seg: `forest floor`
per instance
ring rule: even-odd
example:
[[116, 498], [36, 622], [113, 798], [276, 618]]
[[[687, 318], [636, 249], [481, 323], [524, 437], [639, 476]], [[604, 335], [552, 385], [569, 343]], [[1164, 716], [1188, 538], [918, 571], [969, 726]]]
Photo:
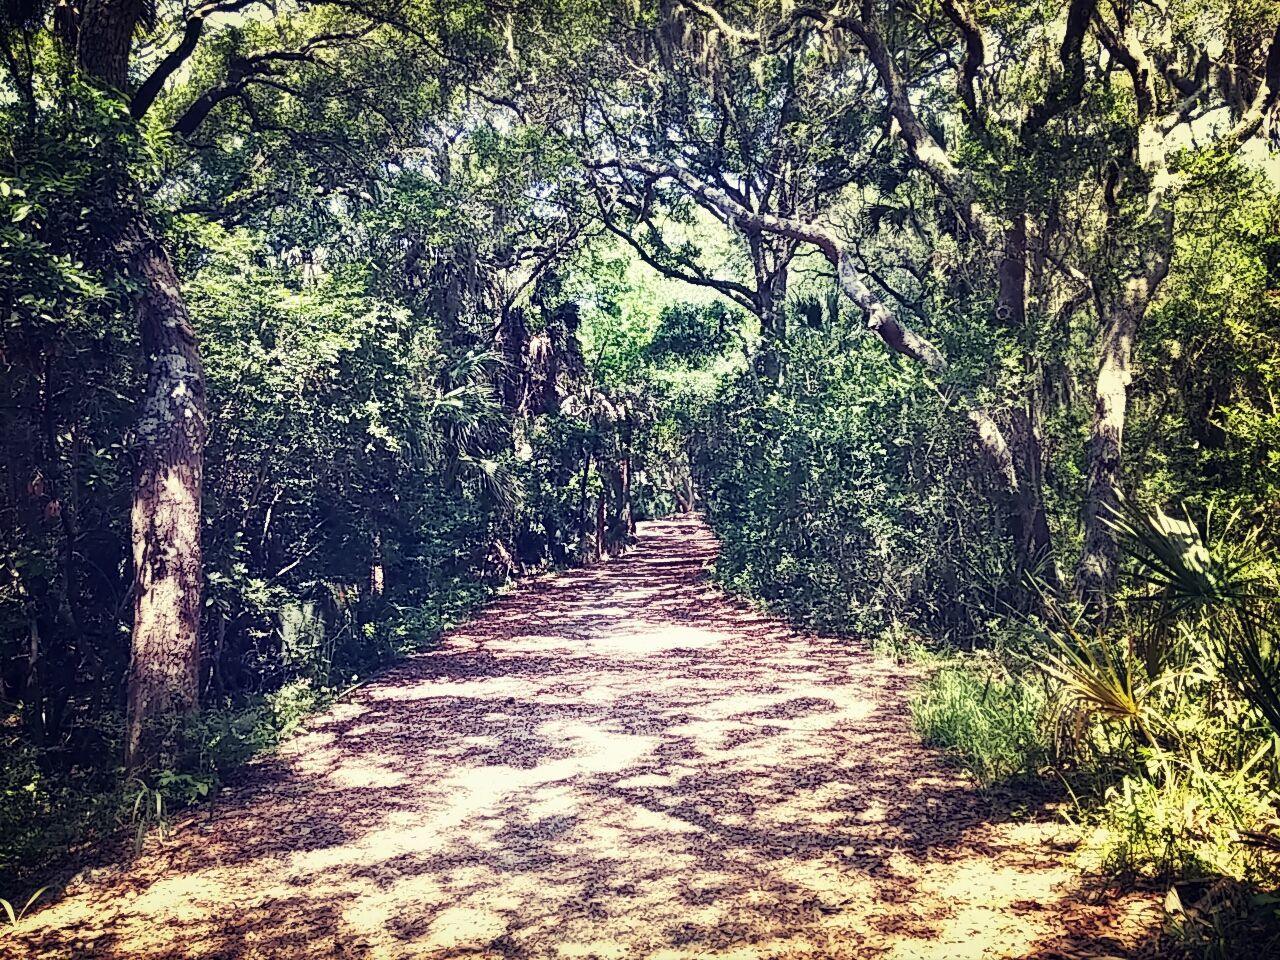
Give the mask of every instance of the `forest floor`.
[[1017, 794], [979, 791], [913, 735], [906, 699], [912, 678], [852, 643], [809, 636], [726, 598], [704, 576], [715, 542], [700, 520], [686, 518], [643, 524], [635, 550], [606, 565], [531, 580], [443, 639], [438, 648], [405, 661], [308, 723], [303, 733], [251, 767], [235, 788], [129, 863], [83, 876], [0, 947], [16, 956], [150, 958], [517, 958], [1048, 958], [1146, 956], [1159, 911], [1151, 895], [1104, 897], [1081, 882], [1068, 860], [1073, 834], [1048, 810]]

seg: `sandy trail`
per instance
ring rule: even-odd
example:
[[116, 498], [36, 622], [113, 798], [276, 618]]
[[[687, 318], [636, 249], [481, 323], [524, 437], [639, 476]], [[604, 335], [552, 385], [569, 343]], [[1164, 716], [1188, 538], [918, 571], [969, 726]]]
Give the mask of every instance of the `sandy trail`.
[[911, 733], [902, 675], [849, 643], [813, 638], [729, 601], [704, 579], [715, 542], [697, 519], [644, 523], [636, 550], [607, 565], [529, 582], [447, 637], [437, 650], [410, 659], [313, 721], [275, 756], [255, 765], [238, 789], [128, 865], [74, 884], [65, 897], [31, 917], [19, 939], [0, 940], [0, 955], [147, 958], [756, 957], [1027, 958], [1131, 956], [1155, 909], [1147, 898], [1100, 903], [1080, 890], [1062, 851], [1067, 835], [1049, 816], [974, 790]]

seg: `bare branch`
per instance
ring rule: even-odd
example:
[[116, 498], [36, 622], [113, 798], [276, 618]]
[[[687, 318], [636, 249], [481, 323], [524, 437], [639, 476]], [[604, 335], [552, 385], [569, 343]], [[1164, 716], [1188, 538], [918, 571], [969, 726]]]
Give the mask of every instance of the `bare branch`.
[[949, 365], [941, 351], [930, 341], [899, 322], [893, 313], [867, 285], [855, 265], [853, 251], [843, 250], [837, 260], [837, 277], [842, 292], [862, 310], [866, 318], [867, 327], [895, 352], [917, 361], [933, 374], [940, 376], [947, 372]]

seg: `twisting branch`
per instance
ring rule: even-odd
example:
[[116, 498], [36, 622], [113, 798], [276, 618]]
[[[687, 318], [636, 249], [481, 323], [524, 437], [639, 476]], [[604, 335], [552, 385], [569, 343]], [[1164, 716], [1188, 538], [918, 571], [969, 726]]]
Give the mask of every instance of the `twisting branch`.
[[[594, 174], [589, 171], [589, 177], [595, 193], [601, 222], [609, 232], [626, 243], [649, 266], [661, 274], [688, 284], [714, 290], [749, 311], [754, 312], [758, 309], [756, 293], [742, 283], [710, 276], [696, 264], [682, 258], [677, 264], [662, 258], [660, 254], [648, 248], [635, 237], [633, 231], [618, 223], [611, 212], [612, 202]], [[626, 209], [647, 226], [653, 234], [658, 235], [659, 231], [638, 206], [625, 205]], [[622, 202], [614, 196], [613, 202]]]
[[856, 251], [842, 245], [830, 231], [818, 225], [792, 218], [754, 212], [742, 206], [689, 171], [675, 168], [657, 169], [634, 164], [615, 163], [605, 165], [635, 170], [657, 178], [673, 179], [694, 195], [719, 208], [730, 221], [747, 230], [764, 231], [816, 246], [836, 269], [837, 277], [842, 292], [863, 311], [868, 328], [892, 350], [921, 364], [933, 375], [945, 374], [949, 366], [941, 350], [925, 337], [901, 322], [890, 308], [866, 284], [856, 264]]
[[1153, 115], [1157, 107], [1158, 99], [1155, 87], [1155, 73], [1138, 36], [1131, 24], [1121, 24], [1115, 30], [1100, 16], [1094, 20], [1098, 36], [1111, 55], [1130, 76], [1133, 85], [1139, 122], [1145, 122]]
[[1083, 96], [1085, 81], [1084, 60], [1082, 54], [1084, 40], [1097, 8], [1098, 0], [1071, 0], [1067, 15], [1066, 28], [1059, 52], [1061, 75], [1053, 87], [1045, 102], [1033, 110], [1026, 125], [1029, 131], [1041, 130], [1053, 118], [1079, 104]]
[[[870, 2], [861, 3], [861, 13], [855, 14], [798, 5], [786, 20], [766, 38], [734, 27], [709, 3], [702, 0], [680, 0], [682, 5], [710, 20], [715, 29], [741, 45], [767, 48], [768, 40], [783, 36], [798, 23], [809, 21], [825, 31], [838, 27], [850, 30], [863, 44], [884, 90], [890, 111], [912, 160], [937, 186], [958, 211], [970, 233], [980, 241], [986, 241], [993, 232], [988, 216], [978, 202], [974, 185], [952, 162], [947, 153], [919, 119], [911, 102], [907, 85], [886, 43], [874, 25]], [[975, 44], [980, 63], [985, 55], [976, 21], [970, 16], [964, 16], [958, 0], [948, 1], [974, 32], [968, 43]]]
[[183, 36], [178, 46], [165, 57], [154, 72], [148, 76], [136, 92], [130, 103], [130, 114], [134, 120], [141, 120], [153, 104], [168, 79], [194, 52], [203, 32], [205, 21], [202, 16], [193, 16], [187, 22]]
[[1278, 24], [1270, 43], [1259, 88], [1249, 107], [1219, 142], [1219, 148], [1231, 153], [1259, 131], [1265, 121], [1274, 116], [1280, 107], [1280, 24]]
[[887, 99], [890, 114], [897, 122], [901, 136], [913, 161], [932, 180], [955, 207], [972, 235], [980, 241], [986, 241], [993, 231], [988, 216], [978, 203], [973, 184], [952, 162], [946, 152], [919, 119], [911, 102], [906, 83], [888, 47], [869, 19], [851, 17], [839, 21], [861, 40], [879, 77]]
[[130, 114], [134, 120], [141, 120], [153, 104], [168, 80], [193, 54], [202, 36], [207, 18], [213, 14], [237, 12], [260, 0], [228, 0], [201, 5], [187, 20], [179, 45], [165, 57], [156, 68], [141, 84], [130, 102]]
[[926, 338], [899, 322], [893, 313], [865, 282], [855, 264], [853, 251], [841, 250], [836, 258], [837, 278], [842, 292], [862, 310], [866, 318], [867, 327], [895, 352], [916, 361], [937, 377], [944, 375], [950, 366], [939, 348]]
[[284, 64], [295, 63], [318, 64], [316, 53], [339, 43], [361, 39], [375, 28], [371, 26], [363, 30], [319, 35], [310, 39], [301, 49], [294, 51], [272, 51], [234, 59], [228, 70], [226, 81], [220, 86], [207, 91], [195, 100], [174, 124], [173, 132], [189, 138], [220, 103], [238, 97], [249, 86], [266, 78], [281, 75]]
[[654, 178], [675, 180], [692, 195], [719, 209], [733, 223], [752, 231], [763, 231], [789, 237], [818, 246], [834, 265], [839, 253], [839, 245], [834, 235], [819, 225], [796, 219], [751, 210], [731, 197], [725, 191], [713, 186], [687, 169], [674, 167], [658, 168], [641, 164], [614, 161], [603, 165], [632, 170]]
[[832, 21], [832, 11], [805, 4], [794, 5], [789, 16], [779, 21], [767, 34], [755, 33], [735, 27], [710, 3], [699, 0], [679, 0], [680, 4], [689, 10], [708, 19], [719, 33], [732, 42], [742, 47], [770, 49], [785, 41], [798, 26], [806, 21], [829, 25]]
[[977, 104], [977, 81], [986, 59], [985, 46], [981, 28], [976, 19], [962, 0], [942, 0], [943, 11], [960, 32], [965, 48], [965, 57], [961, 70], [961, 95], [968, 109], [970, 125], [980, 125]]

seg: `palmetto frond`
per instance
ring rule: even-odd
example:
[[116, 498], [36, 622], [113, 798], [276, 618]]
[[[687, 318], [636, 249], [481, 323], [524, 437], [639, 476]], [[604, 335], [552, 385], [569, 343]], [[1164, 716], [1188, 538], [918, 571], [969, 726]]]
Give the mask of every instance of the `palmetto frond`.
[[1062, 685], [1055, 705], [1060, 729], [1071, 732], [1078, 748], [1092, 717], [1098, 717], [1131, 725], [1135, 733], [1150, 746], [1156, 743], [1152, 731], [1154, 716], [1148, 706], [1149, 683], [1127, 644], [1117, 642], [1101, 633], [1090, 635], [1077, 619], [1068, 618], [1055, 605], [1049, 609], [1056, 622], [1045, 633], [1052, 647], [1040, 667]]
[[1256, 596], [1262, 582], [1254, 573], [1261, 558], [1256, 548], [1256, 531], [1250, 531], [1234, 542], [1229, 538], [1236, 516], [1229, 517], [1216, 543], [1209, 546], [1207, 532], [1211, 512], [1207, 515], [1204, 528], [1198, 527], [1185, 511], [1182, 519], [1170, 516], [1161, 510], [1146, 512], [1121, 495], [1117, 497], [1119, 506], [1105, 522], [1125, 541], [1138, 567], [1137, 578], [1153, 587], [1172, 613], [1236, 603]]
[[1141, 578], [1153, 588], [1166, 629], [1172, 629], [1178, 620], [1191, 631], [1204, 637], [1223, 675], [1280, 735], [1280, 646], [1274, 621], [1280, 594], [1270, 576], [1276, 565], [1260, 546], [1254, 530], [1234, 539], [1229, 537], [1235, 516], [1229, 518], [1215, 542], [1207, 537], [1208, 519], [1203, 530], [1188, 519], [1178, 520], [1158, 511], [1147, 513], [1121, 497], [1120, 508], [1110, 522], [1138, 564]]
[[503, 425], [503, 413], [494, 380], [494, 371], [503, 361], [493, 351], [469, 351], [452, 358], [441, 374], [437, 391], [428, 408], [431, 427], [436, 436], [435, 451], [443, 454], [449, 450], [470, 451], [497, 438]]
[[473, 457], [461, 452], [450, 464], [449, 473], [454, 479], [464, 482], [469, 481], [473, 482], [504, 510], [512, 510], [519, 504], [521, 489], [517, 478], [500, 462], [489, 458]]

